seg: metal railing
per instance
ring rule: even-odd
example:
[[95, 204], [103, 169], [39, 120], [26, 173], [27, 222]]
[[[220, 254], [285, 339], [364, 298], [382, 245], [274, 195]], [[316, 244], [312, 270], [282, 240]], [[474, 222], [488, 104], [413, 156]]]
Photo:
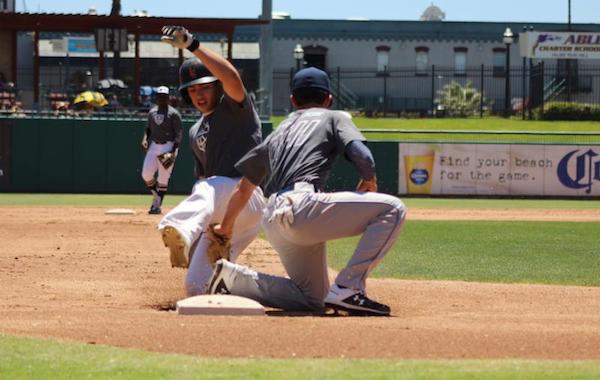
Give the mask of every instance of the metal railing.
[[[482, 65], [458, 71], [453, 67], [430, 66], [427, 71], [417, 71], [415, 67], [385, 68], [387, 70], [335, 68], [329, 70], [332, 86], [332, 92], [339, 97], [334, 104], [336, 108], [356, 111], [367, 116], [445, 117], [447, 114], [440, 105], [439, 92], [452, 82], [458, 82], [462, 87], [468, 83], [482, 95], [480, 104], [474, 106], [471, 115], [476, 116], [516, 114], [531, 118], [533, 112], [543, 112], [545, 103], [553, 101], [595, 105], [600, 105], [600, 65], [574, 65], [569, 71], [565, 71], [561, 65], [526, 62], [524, 65], [510, 66], [508, 79], [505, 71], [495, 66]], [[289, 111], [289, 84], [295, 71], [293, 68], [289, 70], [278, 70], [274, 72], [274, 85], [273, 108], [274, 114], [283, 114]], [[506, 80], [509, 81], [510, 94], [506, 95]], [[511, 97], [509, 103], [505, 102], [507, 96]], [[510, 109], [505, 109], [505, 104], [510, 104]]]
[[[424, 71], [417, 71], [415, 67], [391, 67], [381, 71], [371, 68], [362, 69], [338, 67], [330, 68], [329, 73], [335, 98], [334, 107], [358, 112], [366, 116], [415, 117], [447, 117], [450, 113], [439, 100], [439, 92], [454, 81], [464, 86], [468, 83], [482, 95], [480, 103], [473, 106], [470, 115], [483, 117], [489, 115], [518, 115], [524, 118], [534, 118], [542, 114], [550, 102], [559, 102], [600, 108], [600, 64], [571, 64], [566, 71], [564, 65], [526, 62], [525, 64], [510, 66], [508, 79], [505, 71], [491, 65], [484, 65], [457, 70], [453, 67], [430, 66]], [[81, 91], [92, 88], [98, 77], [98, 73], [92, 63], [77, 65], [72, 64], [70, 68], [42, 66], [40, 77], [41, 84], [38, 102], [33, 101], [33, 90], [30, 82], [31, 69], [18, 69], [19, 87], [13, 89], [17, 101], [29, 106], [22, 107], [42, 110], [53, 109], [52, 93], [65, 93], [70, 102]], [[284, 114], [291, 110], [289, 85], [295, 69], [291, 68], [284, 70], [275, 70], [273, 74], [273, 115]], [[176, 68], [172, 62], [165, 62], [168, 66], [160, 67], [156, 70], [149, 64], [143, 67], [144, 84], [164, 84], [171, 87], [178, 103], [177, 107], [184, 111], [186, 107], [178, 96]], [[105, 92], [107, 97], [116, 96], [122, 108], [118, 113], [137, 113], [140, 101], [133, 88], [132, 79], [134, 74], [127, 67], [123, 67], [124, 81], [129, 88]], [[249, 94], [258, 90], [257, 68], [246, 62], [239, 66]], [[510, 94], [505, 93], [507, 79], [509, 82]], [[258, 92], [257, 101], [262, 101], [261, 92]], [[152, 70], [159, 71], [161, 75], [154, 75]], [[507, 111], [505, 104], [511, 105]], [[85, 76], [88, 71], [91, 75]]]

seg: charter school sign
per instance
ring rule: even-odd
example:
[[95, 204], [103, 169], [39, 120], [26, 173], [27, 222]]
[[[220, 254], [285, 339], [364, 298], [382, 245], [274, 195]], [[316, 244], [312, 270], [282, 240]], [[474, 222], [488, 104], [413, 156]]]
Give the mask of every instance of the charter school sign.
[[519, 34], [520, 53], [524, 57], [542, 59], [600, 59], [600, 33], [586, 32], [563, 32], [541, 31], [525, 32]]

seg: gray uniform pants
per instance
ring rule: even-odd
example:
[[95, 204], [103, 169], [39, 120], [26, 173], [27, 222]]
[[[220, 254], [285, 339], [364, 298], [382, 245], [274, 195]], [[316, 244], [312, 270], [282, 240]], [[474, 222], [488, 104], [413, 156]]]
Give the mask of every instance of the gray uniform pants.
[[[386, 194], [345, 192], [331, 193], [316, 193], [297, 184], [297, 190], [290, 191], [270, 197], [263, 219], [263, 227], [270, 242], [279, 255], [290, 279], [254, 272], [237, 265], [230, 290], [232, 294], [251, 298], [266, 306], [280, 308], [287, 310], [312, 310], [322, 308], [324, 299], [329, 290], [326, 251], [326, 241], [350, 236], [363, 235], [346, 267], [340, 272], [335, 281], [339, 285], [364, 291], [366, 286], [366, 278], [391, 248], [398, 236], [406, 216], [405, 205], [397, 198]], [[293, 223], [289, 215], [293, 214]]]

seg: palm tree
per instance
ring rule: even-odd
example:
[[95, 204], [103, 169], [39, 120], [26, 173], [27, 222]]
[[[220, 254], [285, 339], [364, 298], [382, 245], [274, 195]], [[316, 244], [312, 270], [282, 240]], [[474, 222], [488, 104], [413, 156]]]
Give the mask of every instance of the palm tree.
[[[464, 87], [454, 80], [449, 84], [444, 86], [442, 90], [438, 91], [438, 99], [435, 101], [443, 107], [447, 115], [453, 117], [463, 117], [476, 115], [479, 111], [482, 95], [478, 90], [473, 87], [469, 80]], [[482, 102], [486, 102], [485, 97]]]

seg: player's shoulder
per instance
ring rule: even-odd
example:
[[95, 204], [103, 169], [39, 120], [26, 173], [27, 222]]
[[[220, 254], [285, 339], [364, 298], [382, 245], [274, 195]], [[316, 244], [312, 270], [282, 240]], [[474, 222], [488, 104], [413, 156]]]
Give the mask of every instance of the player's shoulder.
[[332, 117], [343, 120], [352, 120], [352, 116], [349, 112], [341, 110], [330, 110]]
[[181, 116], [180, 112], [174, 107], [170, 105], [168, 107], [168, 112], [169, 114], [173, 114], [179, 116]]
[[352, 118], [351, 114], [345, 111], [337, 110], [333, 110], [325, 108], [316, 107], [314, 108], [310, 108], [304, 111], [303, 117], [313, 118], [328, 119], [334, 119], [351, 120]]

